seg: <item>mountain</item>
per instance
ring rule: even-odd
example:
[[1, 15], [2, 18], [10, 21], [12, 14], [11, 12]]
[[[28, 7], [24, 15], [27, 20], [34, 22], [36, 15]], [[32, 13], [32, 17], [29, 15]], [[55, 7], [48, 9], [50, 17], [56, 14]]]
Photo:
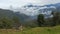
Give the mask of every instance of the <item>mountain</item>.
[[31, 17], [32, 18], [37, 18], [38, 13], [39, 14], [43, 14], [47, 16], [47, 17], [51, 16], [51, 13], [53, 10], [60, 9], [59, 6], [60, 8], [60, 3], [56, 3], [58, 4], [51, 4], [42, 6], [38, 5], [29, 4], [24, 6], [20, 8], [12, 9], [12, 10], [16, 12], [21, 12], [19, 13], [24, 14]]
[[0, 9], [0, 18], [7, 17], [11, 19], [12, 19], [14, 15], [15, 15], [13, 11], [6, 9]]
[[30, 17], [24, 14], [20, 14], [20, 12], [13, 12], [12, 10], [4, 9], [0, 9], [0, 19], [4, 17], [6, 17], [10, 19], [13, 19], [14, 16], [17, 16], [20, 20], [20, 22], [24, 22], [24, 20], [31, 19]]
[[24, 20], [31, 19], [30, 17], [24, 14], [20, 14], [20, 12], [15, 12], [15, 15], [19, 18], [21, 19], [19, 20], [23, 22]]
[[42, 6], [38, 5], [29, 4], [21, 7], [19, 8], [7, 9], [0, 9], [0, 18], [5, 17], [7, 17], [11, 19], [15, 16], [17, 16], [20, 20], [21, 23], [25, 25], [26, 24], [33, 24], [31, 23], [36, 22], [37, 16], [40, 14], [44, 14], [45, 18], [51, 17], [54, 16], [50, 13], [53, 11], [60, 11], [60, 3], [55, 3], [57, 4], [51, 4]]
[[20, 12], [18, 13], [26, 15], [33, 19], [36, 19], [37, 17], [37, 15], [42, 14], [44, 14], [46, 18], [48, 17], [52, 17], [51, 12], [53, 11], [57, 11], [55, 10], [60, 11], [60, 3], [55, 3], [57, 4], [51, 4], [40, 6], [41, 5], [29, 4], [25, 5], [19, 8], [14, 8], [10, 9], [13, 10], [15, 12]]

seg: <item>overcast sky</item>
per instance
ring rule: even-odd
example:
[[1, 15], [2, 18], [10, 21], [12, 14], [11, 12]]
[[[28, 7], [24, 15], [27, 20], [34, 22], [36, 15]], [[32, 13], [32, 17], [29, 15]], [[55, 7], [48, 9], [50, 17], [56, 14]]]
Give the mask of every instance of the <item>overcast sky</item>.
[[0, 8], [7, 8], [12, 5], [12, 6], [16, 7], [20, 7], [24, 5], [29, 3], [42, 5], [50, 4], [59, 3], [60, 1], [60, 0], [0, 0]]

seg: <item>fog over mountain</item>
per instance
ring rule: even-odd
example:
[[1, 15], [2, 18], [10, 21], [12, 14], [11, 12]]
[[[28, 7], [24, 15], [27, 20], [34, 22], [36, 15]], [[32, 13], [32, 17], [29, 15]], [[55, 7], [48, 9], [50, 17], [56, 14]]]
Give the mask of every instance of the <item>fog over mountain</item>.
[[30, 4], [28, 4], [19, 8], [13, 8], [13, 7], [9, 10], [12, 10], [16, 12], [20, 12], [20, 14], [24, 14], [28, 16], [35, 17], [39, 14], [43, 14], [48, 17], [52, 17], [51, 12], [54, 10], [59, 10], [60, 12], [59, 8], [60, 10], [60, 3], [55, 3], [57, 4], [50, 4], [42, 6], [38, 5]]
[[[30, 18], [36, 19], [38, 14], [44, 14], [46, 18], [47, 17], [52, 17], [51, 12], [55, 10], [56, 10], [60, 11], [60, 3], [55, 3], [57, 4], [51, 4], [40, 6], [41, 5], [32, 4], [28, 4], [21, 7], [16, 7], [15, 9], [12, 5], [9, 9], [6, 10], [11, 10], [18, 13], [16, 13], [19, 17], [22, 16], [22, 14], [28, 16]], [[19, 14], [20, 14], [20, 15], [19, 16]], [[23, 15], [23, 17], [24, 17], [24, 16]]]

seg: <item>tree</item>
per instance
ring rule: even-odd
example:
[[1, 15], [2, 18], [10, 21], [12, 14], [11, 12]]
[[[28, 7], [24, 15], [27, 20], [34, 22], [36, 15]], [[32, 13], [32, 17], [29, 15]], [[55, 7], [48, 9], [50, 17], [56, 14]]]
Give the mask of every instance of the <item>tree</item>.
[[44, 19], [44, 15], [43, 14], [39, 14], [37, 18], [38, 24], [39, 26], [43, 26], [44, 22], [45, 22]]
[[59, 12], [55, 11], [57, 12], [52, 12], [53, 17], [52, 20], [53, 18], [52, 22], [55, 24], [53, 25], [57, 25], [60, 24], [60, 12]]
[[6, 17], [2, 17], [4, 18], [0, 19], [0, 28], [7, 28], [5, 29], [9, 28], [12, 28], [13, 22], [14, 24], [13, 20]]

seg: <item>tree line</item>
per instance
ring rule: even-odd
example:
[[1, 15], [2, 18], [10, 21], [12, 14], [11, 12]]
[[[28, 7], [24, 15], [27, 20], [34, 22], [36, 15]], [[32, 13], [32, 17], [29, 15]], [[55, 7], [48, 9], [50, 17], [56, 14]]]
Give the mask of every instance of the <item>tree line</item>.
[[51, 15], [53, 15], [53, 16], [49, 18], [45, 18], [44, 15], [45, 14], [40, 14], [37, 16], [37, 20], [33, 20], [26, 22], [28, 23], [21, 24], [20, 21], [19, 17], [15, 15], [14, 15], [12, 19], [8, 18], [8, 17], [3, 15], [2, 19], [1, 17], [0, 20], [0, 28], [7, 29], [15, 27], [16, 29], [20, 28], [18, 27], [22, 25], [25, 27], [32, 27], [30, 28], [35, 27], [44, 27], [48, 26], [46, 27], [53, 26], [60, 25], [60, 12], [56, 11], [52, 11]]

